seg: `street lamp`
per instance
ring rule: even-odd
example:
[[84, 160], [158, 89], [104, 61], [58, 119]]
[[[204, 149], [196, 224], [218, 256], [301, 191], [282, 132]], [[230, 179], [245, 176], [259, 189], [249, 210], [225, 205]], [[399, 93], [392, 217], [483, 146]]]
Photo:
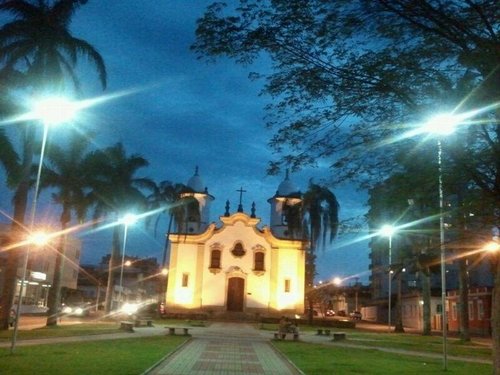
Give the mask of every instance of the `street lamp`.
[[444, 204], [442, 166], [442, 148], [441, 137], [452, 134], [460, 123], [464, 120], [463, 116], [448, 114], [441, 114], [432, 118], [424, 125], [422, 130], [429, 133], [438, 135], [437, 139], [438, 179], [439, 210], [440, 218], [439, 228], [440, 232], [440, 261], [441, 283], [442, 326], [443, 350], [443, 369], [447, 371], [447, 322], [446, 299], [446, 270], [445, 263], [446, 259], [445, 252], [444, 223]]
[[122, 256], [120, 272], [119, 290], [118, 299], [119, 304], [123, 303], [122, 302], [123, 275], [124, 268], [125, 264], [125, 251], [126, 247], [127, 235], [129, 225], [133, 225], [137, 220], [138, 219], [136, 215], [132, 214], [126, 214], [121, 221], [123, 223], [124, 227], [124, 233], [122, 249]]
[[392, 304], [391, 306], [392, 292], [392, 272], [391, 268], [392, 260], [392, 237], [396, 230], [395, 226], [389, 225], [384, 225], [380, 231], [380, 235], [385, 236], [383, 237], [388, 237], [389, 241], [388, 250], [388, 331], [391, 332], [391, 312]]
[[[29, 226], [30, 231], [33, 232], [37, 206], [43, 162], [49, 130], [50, 126], [54, 126], [68, 121], [75, 116], [78, 110], [77, 106], [67, 99], [60, 97], [49, 97], [36, 101], [33, 105], [31, 112], [28, 117], [32, 119], [41, 121], [43, 125], [43, 130], [42, 143], [36, 180], [35, 189], [32, 202]], [[18, 302], [16, 312], [16, 317], [13, 335], [11, 345], [11, 354], [14, 352], [16, 343], [20, 313], [21, 300], [24, 289], [24, 285], [26, 277], [30, 250], [30, 245], [25, 252], [23, 261], [22, 276]], [[44, 242], [40, 236], [31, 242], [31, 246]]]

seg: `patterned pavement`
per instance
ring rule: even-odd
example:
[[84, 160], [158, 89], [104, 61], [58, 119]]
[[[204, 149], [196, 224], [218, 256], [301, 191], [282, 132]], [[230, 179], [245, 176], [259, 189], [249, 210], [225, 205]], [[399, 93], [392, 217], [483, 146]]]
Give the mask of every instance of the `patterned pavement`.
[[162, 362], [147, 374], [152, 375], [168, 374], [173, 375], [234, 375], [241, 374], [258, 375], [262, 374], [289, 375], [302, 374], [290, 363], [269, 344], [269, 339], [261, 336], [257, 330], [250, 325], [238, 323], [215, 323], [201, 331], [193, 332], [193, 337], [186, 345]]

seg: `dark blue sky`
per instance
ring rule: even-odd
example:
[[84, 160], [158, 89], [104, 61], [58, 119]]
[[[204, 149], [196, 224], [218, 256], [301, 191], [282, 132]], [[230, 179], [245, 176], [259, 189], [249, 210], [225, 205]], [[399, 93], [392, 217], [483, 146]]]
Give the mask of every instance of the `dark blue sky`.
[[[249, 81], [248, 72], [265, 70], [265, 66], [241, 67], [228, 60], [210, 64], [198, 60], [188, 48], [194, 40], [195, 21], [212, 1], [173, 1], [91, 0], [77, 12], [71, 28], [74, 34], [92, 44], [103, 55], [108, 71], [108, 88], [105, 94], [138, 89], [135, 93], [86, 110], [85, 125], [99, 132], [96, 141], [98, 147], [107, 147], [119, 141], [123, 143], [128, 153], [137, 153], [149, 160], [150, 166], [139, 173], [158, 182], [164, 180], [186, 183], [197, 165], [209, 192], [216, 197], [212, 207], [212, 222], [224, 213], [225, 200], [231, 200], [231, 212], [236, 211], [238, 200], [237, 190], [241, 186], [248, 192], [243, 196], [244, 211], [249, 212], [251, 202], [256, 201], [257, 215], [268, 225], [270, 210], [267, 199], [274, 194], [283, 176], [266, 176], [267, 162], [274, 157], [266, 144], [272, 133], [265, 129], [263, 107], [270, 98], [259, 97], [260, 83]], [[348, 244], [365, 233], [341, 236], [318, 257], [318, 280], [357, 274], [366, 282], [368, 273], [368, 253], [367, 242]], [[130, 255], [155, 256], [160, 260], [163, 249], [166, 220], [161, 220], [159, 233], [155, 237], [151, 230], [138, 223], [130, 229], [126, 252]], [[111, 248], [111, 229], [102, 232], [83, 235], [82, 263], [95, 263]], [[356, 192], [353, 186], [333, 187], [341, 206], [341, 220], [365, 213], [366, 194]], [[102, 95], [95, 72], [89, 66], [80, 70], [86, 96]], [[328, 176], [328, 170], [319, 168], [292, 175], [292, 179], [302, 190], [306, 189], [309, 178], [314, 177], [316, 181]], [[9, 204], [11, 195], [1, 183], [0, 202], [4, 211], [11, 212]], [[56, 208], [41, 207], [38, 217], [57, 217]]]

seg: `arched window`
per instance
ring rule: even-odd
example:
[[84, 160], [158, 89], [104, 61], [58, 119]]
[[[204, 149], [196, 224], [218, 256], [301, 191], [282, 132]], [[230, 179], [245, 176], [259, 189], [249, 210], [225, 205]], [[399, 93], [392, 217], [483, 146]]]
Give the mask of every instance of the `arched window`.
[[216, 269], [220, 269], [221, 267], [221, 251], [218, 249], [213, 249], [211, 252], [210, 264], [210, 268]]
[[265, 264], [264, 262], [265, 258], [265, 254], [262, 252], [256, 252], [254, 255], [254, 270], [257, 271], [264, 271], [265, 269]]

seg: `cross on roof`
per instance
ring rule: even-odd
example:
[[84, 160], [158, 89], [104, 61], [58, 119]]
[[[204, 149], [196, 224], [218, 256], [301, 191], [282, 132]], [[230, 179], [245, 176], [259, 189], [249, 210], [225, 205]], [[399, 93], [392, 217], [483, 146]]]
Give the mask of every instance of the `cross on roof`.
[[240, 192], [239, 204], [238, 208], [238, 212], [243, 212], [242, 201], [242, 194], [247, 191], [242, 189], [244, 188], [240, 187], [240, 189], [235, 191]]

